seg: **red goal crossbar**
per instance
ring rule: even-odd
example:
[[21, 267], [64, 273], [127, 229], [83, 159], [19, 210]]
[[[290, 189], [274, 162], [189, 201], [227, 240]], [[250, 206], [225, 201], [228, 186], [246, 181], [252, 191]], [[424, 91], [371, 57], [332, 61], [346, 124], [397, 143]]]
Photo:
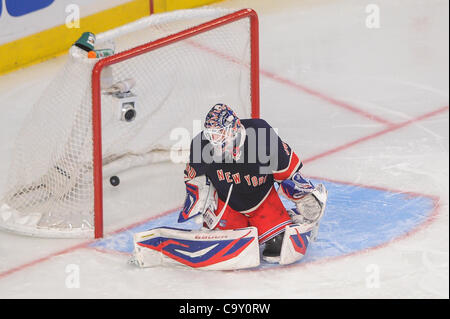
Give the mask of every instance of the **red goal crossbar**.
[[235, 12], [168, 36], [136, 47], [105, 58], [97, 62], [93, 69], [92, 76], [92, 114], [93, 136], [93, 171], [94, 193], [94, 216], [95, 238], [99, 238], [103, 237], [103, 194], [102, 151], [101, 109], [101, 88], [100, 79], [102, 70], [106, 67], [138, 56], [196, 35], [245, 18], [250, 18], [251, 61], [250, 65], [251, 83], [251, 114], [253, 118], [258, 118], [260, 114], [259, 109], [259, 43], [258, 18], [256, 12], [251, 9], [243, 9]]

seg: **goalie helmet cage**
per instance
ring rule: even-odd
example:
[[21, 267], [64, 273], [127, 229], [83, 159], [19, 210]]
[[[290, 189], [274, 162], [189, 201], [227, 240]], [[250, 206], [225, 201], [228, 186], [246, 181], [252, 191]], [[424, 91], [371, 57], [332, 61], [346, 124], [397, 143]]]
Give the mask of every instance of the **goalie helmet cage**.
[[[130, 167], [143, 165], [165, 159], [175, 147], [170, 135], [171, 130], [178, 127], [193, 130], [193, 120], [203, 120], [210, 107], [216, 103], [225, 103], [231, 106], [241, 118], [259, 118], [259, 61], [258, 20], [257, 13], [250, 9], [234, 11], [215, 8], [204, 8], [156, 14], [97, 36], [96, 49], [115, 47], [117, 54], [101, 59], [89, 59], [75, 47], [71, 48], [67, 63], [34, 106], [21, 131], [17, 140], [6, 191], [0, 202], [0, 228], [22, 234], [43, 237], [103, 237], [103, 174], [111, 176]], [[136, 94], [136, 118], [130, 122], [122, 121], [118, 115], [119, 108], [114, 96], [106, 94], [104, 89], [113, 84], [131, 78], [137, 83], [131, 92]], [[190, 147], [184, 144], [181, 148], [185, 151]]]

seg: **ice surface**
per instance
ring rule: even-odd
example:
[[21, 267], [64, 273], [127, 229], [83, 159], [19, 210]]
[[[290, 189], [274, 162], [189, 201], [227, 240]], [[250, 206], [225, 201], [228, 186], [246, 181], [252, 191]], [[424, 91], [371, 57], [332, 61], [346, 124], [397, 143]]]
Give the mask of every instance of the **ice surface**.
[[[366, 28], [367, 3], [355, 0], [335, 1], [306, 1], [232, 0], [220, 2], [217, 6], [234, 8], [251, 7], [259, 13], [261, 42], [261, 114], [297, 152], [304, 161], [304, 174], [327, 183], [330, 190], [330, 201], [317, 243], [312, 246], [307, 259], [292, 266], [230, 272], [208, 272], [166, 268], [140, 269], [127, 265], [129, 229], [147, 222], [161, 222], [175, 214], [184, 199], [183, 165], [166, 163], [131, 171], [121, 176], [121, 185], [115, 188], [105, 183], [105, 215], [106, 241], [124, 243], [121, 250], [113, 243], [107, 247], [78, 240], [59, 240], [31, 238], [0, 232], [0, 298], [109, 298], [448, 298], [449, 225], [448, 190], [449, 183], [448, 96], [448, 1], [376, 1], [380, 9], [380, 29]], [[0, 191], [4, 189], [15, 136], [32, 104], [65, 61], [65, 56], [0, 77], [0, 93], [2, 109], [0, 120]], [[79, 288], [70, 288], [68, 280], [74, 267], [79, 270]]]

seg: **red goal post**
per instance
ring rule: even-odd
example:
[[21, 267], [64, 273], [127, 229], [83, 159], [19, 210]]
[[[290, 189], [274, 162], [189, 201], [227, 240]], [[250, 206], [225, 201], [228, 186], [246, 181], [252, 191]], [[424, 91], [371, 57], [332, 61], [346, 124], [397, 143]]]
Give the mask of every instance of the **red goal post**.
[[[148, 194], [157, 197], [158, 186], [143, 177], [153, 174], [150, 164], [168, 160], [180, 164], [186, 160], [191, 138], [201, 130], [201, 124], [207, 111], [216, 103], [226, 103], [242, 118], [259, 117], [258, 17], [252, 9], [234, 10], [206, 7], [199, 9], [180, 10], [151, 15], [114, 29], [96, 35], [95, 50], [111, 49], [117, 54], [102, 58], [89, 58], [84, 50], [72, 45], [61, 68], [33, 105], [14, 143], [7, 180], [0, 196], [0, 229], [31, 236], [61, 238], [102, 237], [104, 233], [104, 216], [113, 225], [123, 225], [125, 213], [135, 212], [142, 216], [149, 207]], [[135, 181], [139, 186], [123, 183], [114, 191], [104, 191], [103, 177], [129, 176], [139, 171], [139, 177]], [[172, 197], [168, 188], [161, 190]], [[118, 201], [108, 201], [113, 195]], [[114, 90], [122, 84], [122, 91]]]
[[250, 43], [251, 57], [250, 61], [251, 101], [251, 117], [258, 118], [260, 114], [259, 97], [259, 40], [258, 17], [255, 11], [251, 9], [242, 9], [196, 26], [142, 45], [136, 47], [102, 59], [95, 64], [92, 73], [92, 118], [93, 140], [93, 171], [94, 193], [94, 232], [95, 238], [99, 238], [103, 237], [103, 174], [102, 144], [101, 77], [101, 73], [104, 68], [136, 57], [147, 53], [162, 47], [170, 45], [177, 42], [242, 19], [250, 19]]

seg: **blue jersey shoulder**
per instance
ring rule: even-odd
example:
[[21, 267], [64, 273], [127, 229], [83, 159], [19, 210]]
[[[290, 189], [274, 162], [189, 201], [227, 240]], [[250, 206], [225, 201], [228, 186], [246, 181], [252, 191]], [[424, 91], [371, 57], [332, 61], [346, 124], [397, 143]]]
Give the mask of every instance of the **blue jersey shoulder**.
[[263, 119], [259, 119], [241, 119], [241, 121], [242, 125], [246, 128], [267, 128], [269, 129], [273, 127], [268, 123], [268, 122]]

